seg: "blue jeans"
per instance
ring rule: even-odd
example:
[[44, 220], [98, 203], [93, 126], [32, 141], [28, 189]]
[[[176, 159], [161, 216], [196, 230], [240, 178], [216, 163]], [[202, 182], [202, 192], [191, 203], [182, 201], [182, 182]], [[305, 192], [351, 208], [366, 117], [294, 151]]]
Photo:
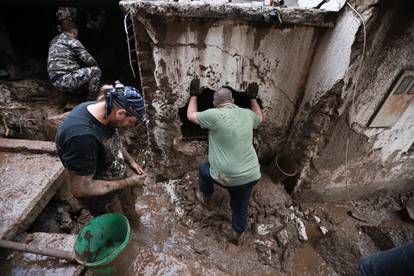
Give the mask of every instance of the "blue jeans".
[[217, 182], [211, 177], [210, 172], [210, 164], [207, 162], [200, 165], [199, 170], [199, 181], [198, 183], [200, 192], [201, 192], [207, 197], [211, 197], [214, 191], [214, 183], [215, 183], [227, 189], [230, 197], [230, 205], [232, 212], [232, 224], [233, 228], [238, 234], [242, 234], [245, 230], [247, 224], [248, 216], [248, 211], [249, 201], [251, 194], [253, 186], [259, 181], [257, 180], [251, 182], [236, 186], [226, 187]]
[[358, 270], [358, 276], [369, 276], [392, 275], [405, 276], [414, 275], [414, 241], [409, 243], [386, 251], [379, 252], [370, 256], [364, 258], [360, 264]]

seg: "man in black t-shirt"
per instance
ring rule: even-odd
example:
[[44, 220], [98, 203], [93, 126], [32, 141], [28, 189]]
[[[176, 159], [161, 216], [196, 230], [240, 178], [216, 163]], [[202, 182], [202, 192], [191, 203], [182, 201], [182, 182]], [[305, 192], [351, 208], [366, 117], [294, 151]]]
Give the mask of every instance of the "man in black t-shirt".
[[[57, 131], [56, 142], [59, 156], [68, 173], [68, 181], [71, 192], [78, 199], [95, 215], [102, 214], [105, 206], [111, 202], [114, 197], [114, 191], [127, 187], [142, 185], [146, 176], [143, 170], [126, 151], [122, 145], [117, 128], [132, 127], [139, 120], [147, 123], [143, 99], [136, 89], [121, 84], [117, 82], [114, 86], [104, 86], [102, 90], [103, 95], [95, 102], [82, 103], [71, 112]], [[127, 177], [127, 164], [137, 174]]]

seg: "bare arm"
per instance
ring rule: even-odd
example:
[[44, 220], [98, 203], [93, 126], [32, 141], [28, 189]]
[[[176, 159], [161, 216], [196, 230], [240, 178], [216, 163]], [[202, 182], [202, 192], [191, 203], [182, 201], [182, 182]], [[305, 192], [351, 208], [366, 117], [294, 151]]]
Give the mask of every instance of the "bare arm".
[[140, 166], [136, 163], [134, 159], [127, 151], [123, 145], [121, 150], [126, 162], [130, 167], [133, 170], [139, 175], [144, 174], [144, 171], [141, 166]]
[[103, 195], [107, 193], [127, 187], [134, 186], [142, 185], [147, 175], [136, 175], [126, 178], [118, 180], [111, 181], [103, 180], [95, 180], [92, 175], [88, 176], [80, 176], [72, 171], [68, 171], [68, 180], [71, 192], [74, 197], [78, 198], [90, 196], [96, 196]]
[[251, 104], [251, 110], [256, 113], [256, 114], [259, 118], [261, 123], [263, 121], [263, 117], [261, 109], [256, 99], [252, 99], [250, 100]]
[[190, 122], [197, 124], [199, 124], [196, 114], [198, 110], [197, 103], [197, 96], [191, 96], [190, 99], [187, 111], [187, 117]]

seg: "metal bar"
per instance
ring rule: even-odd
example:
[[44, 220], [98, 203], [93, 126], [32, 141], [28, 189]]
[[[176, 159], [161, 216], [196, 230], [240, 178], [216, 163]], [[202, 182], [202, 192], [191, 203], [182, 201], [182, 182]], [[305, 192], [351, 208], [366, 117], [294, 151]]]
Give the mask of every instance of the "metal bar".
[[13, 6], [19, 5], [38, 6], [42, 5], [57, 6], [118, 6], [119, 0], [35, 0], [37, 1], [29, 0], [3, 0], [1, 1], [0, 2], [0, 6], [9, 5], [15, 5]]
[[19, 251], [31, 253], [63, 259], [70, 261], [75, 261], [75, 256], [73, 252], [70, 252], [62, 250], [49, 248], [43, 248], [41, 249], [35, 246], [27, 244], [15, 242], [4, 240], [0, 240], [0, 247]]

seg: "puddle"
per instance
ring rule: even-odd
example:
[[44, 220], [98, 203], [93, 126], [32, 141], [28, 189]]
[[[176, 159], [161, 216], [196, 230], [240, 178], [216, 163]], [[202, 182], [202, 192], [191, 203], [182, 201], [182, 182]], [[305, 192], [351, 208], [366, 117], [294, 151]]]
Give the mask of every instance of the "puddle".
[[290, 276], [300, 275], [303, 276], [328, 275], [337, 275], [324, 261], [314, 248], [309, 244], [305, 244], [305, 246], [297, 249], [296, 253], [293, 258], [292, 271], [287, 274]]

